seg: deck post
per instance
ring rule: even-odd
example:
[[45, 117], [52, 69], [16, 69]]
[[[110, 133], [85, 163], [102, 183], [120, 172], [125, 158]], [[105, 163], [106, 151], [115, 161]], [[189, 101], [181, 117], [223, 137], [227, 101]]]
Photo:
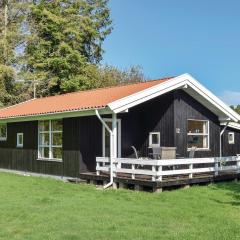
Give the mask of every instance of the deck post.
[[157, 187], [153, 187], [153, 192], [156, 193], [162, 193], [163, 189], [162, 191], [162, 188]]
[[[189, 167], [190, 170], [194, 169], [193, 168], [193, 164], [190, 164]], [[190, 179], [193, 178], [193, 173], [190, 173], [189, 176]]]
[[117, 115], [118, 114], [114, 113], [112, 115], [112, 151], [111, 151], [113, 162], [114, 167], [113, 167], [112, 171], [113, 171], [112, 173], [115, 178], [117, 173], [116, 171], [116, 167], [115, 163], [117, 158], [117, 137], [118, 139], [117, 132]]
[[137, 191], [141, 191], [142, 190], [142, 186], [141, 186], [137, 184], [134, 185], [134, 190]]
[[[135, 168], [135, 164], [132, 164], [132, 169], [134, 173]], [[134, 178], [135, 180], [135, 174], [133, 173], [131, 175], [133, 180]]]
[[115, 182], [113, 182], [113, 186], [112, 184], [113, 189], [117, 189], [117, 183]]
[[100, 166], [100, 164], [97, 160], [96, 165], [97, 170], [96, 173], [98, 175], [100, 175], [100, 171], [98, 169]]
[[154, 175], [152, 175], [152, 181], [156, 181], [156, 166], [154, 164], [152, 167], [152, 173], [153, 171]]
[[237, 155], [237, 173], [240, 173], [240, 155]]
[[162, 166], [161, 164], [158, 168], [158, 175], [157, 179], [158, 181], [162, 181]]
[[219, 166], [218, 167], [219, 163], [217, 158], [215, 158], [215, 162], [216, 160], [215, 165], [215, 176], [219, 175], [218, 174], [218, 170]]

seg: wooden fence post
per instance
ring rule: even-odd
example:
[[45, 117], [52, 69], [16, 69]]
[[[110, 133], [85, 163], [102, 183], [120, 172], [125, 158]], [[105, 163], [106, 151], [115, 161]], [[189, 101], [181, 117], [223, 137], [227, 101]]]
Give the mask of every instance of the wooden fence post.
[[240, 155], [237, 155], [237, 173], [240, 173]]
[[152, 174], [152, 181], [156, 181], [156, 167], [154, 164], [152, 167], [152, 172], [155, 173], [153, 176]]
[[[135, 164], [132, 164], [132, 169], [134, 172], [135, 168]], [[133, 180], [134, 178], [135, 180], [135, 173], [133, 173], [131, 175]]]
[[162, 166], [161, 164], [158, 168], [158, 178], [157, 179], [158, 181], [162, 181]]
[[98, 170], [100, 166], [100, 164], [97, 160], [96, 167], [97, 171], [96, 172], [97, 175], [100, 175], [100, 171]]
[[218, 164], [219, 166], [219, 162], [217, 158], [215, 158], [215, 162], [216, 160], [215, 165], [215, 176], [219, 175], [218, 174], [219, 168]]
[[[193, 169], [193, 165], [192, 162], [189, 166], [189, 169], [192, 170]], [[193, 178], [193, 174], [192, 171], [189, 175], [189, 178], [192, 179]]]

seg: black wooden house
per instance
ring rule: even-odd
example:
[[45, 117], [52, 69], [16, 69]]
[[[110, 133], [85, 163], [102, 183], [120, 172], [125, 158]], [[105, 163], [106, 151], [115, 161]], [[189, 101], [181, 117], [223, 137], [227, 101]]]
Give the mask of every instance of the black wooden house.
[[192, 146], [197, 146], [196, 157], [202, 158], [207, 157], [234, 156], [240, 153], [240, 116], [203, 86], [190, 75], [186, 74], [177, 77], [113, 87], [92, 90], [32, 100], [0, 110], [0, 168], [32, 172], [51, 175], [74, 177], [78, 177], [81, 172], [94, 172], [96, 168], [96, 157], [107, 156], [126, 158], [133, 156], [132, 145], [136, 148], [141, 157], [149, 157], [152, 146], [176, 147], [178, 156], [186, 158]]

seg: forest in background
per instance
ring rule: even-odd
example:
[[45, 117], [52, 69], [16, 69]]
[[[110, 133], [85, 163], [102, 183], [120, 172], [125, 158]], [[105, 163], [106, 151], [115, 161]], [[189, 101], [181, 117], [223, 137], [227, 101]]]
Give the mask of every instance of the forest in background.
[[130, 82], [137, 82], [146, 80], [140, 66], [133, 66], [123, 70], [113, 66], [105, 65], [101, 65], [104, 51], [102, 47], [103, 43], [106, 38], [113, 30], [108, 4], [108, 0], [4, 0], [0, 0], [0, 107], [12, 105], [24, 101], [28, 100], [34, 97], [34, 88], [36, 88], [36, 97], [42, 97], [89, 89], [122, 84]]
[[[107, 37], [111, 34], [113, 27], [108, 4], [108, 0], [0, 0], [0, 107], [4, 107], [28, 100], [34, 97], [42, 97], [89, 89], [143, 81], [147, 80], [139, 66], [132, 66], [127, 69], [120, 69], [116, 67], [108, 65], [101, 65], [104, 51], [103, 47], [103, 43]], [[231, 107], [240, 114], [240, 105]]]

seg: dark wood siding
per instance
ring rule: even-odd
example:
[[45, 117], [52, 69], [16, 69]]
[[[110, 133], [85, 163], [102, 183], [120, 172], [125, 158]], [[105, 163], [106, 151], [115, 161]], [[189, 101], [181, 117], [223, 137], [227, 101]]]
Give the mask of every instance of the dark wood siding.
[[72, 118], [68, 119], [64, 119], [63, 137], [64, 167], [65, 171], [65, 175], [71, 176], [77, 174], [80, 172], [91, 171], [95, 171], [96, 161], [96, 156], [102, 156], [102, 127], [99, 121], [95, 115], [90, 117]]
[[[240, 154], [240, 131], [232, 128], [227, 128], [224, 134], [223, 135], [222, 146], [223, 144], [223, 156], [233, 156], [237, 154]], [[235, 134], [235, 144], [229, 144], [228, 139], [228, 133], [230, 132], [234, 132]]]
[[[99, 120], [94, 116], [90, 117], [72, 118], [63, 120], [63, 162], [37, 160], [38, 154], [38, 121], [31, 122], [9, 123], [7, 128], [7, 141], [0, 141], [0, 168], [4, 168], [9, 169], [25, 171], [40, 173], [52, 175], [78, 177], [80, 172], [91, 171], [95, 171], [95, 156], [102, 156], [102, 129]], [[17, 140], [17, 133], [24, 133], [24, 143], [23, 148], [16, 148]]]
[[[0, 141], [0, 167], [10, 169], [33, 172], [46, 174], [53, 175], [59, 175], [59, 176], [63, 175], [63, 170], [61, 162], [47, 161], [43, 161], [37, 160], [38, 154], [38, 121], [34, 121], [30, 122], [9, 123], [7, 126], [7, 141]], [[24, 139], [23, 148], [16, 148], [17, 142], [17, 133], [24, 133]]]
[[[140, 156], [145, 157], [149, 156], [149, 133], [155, 131], [161, 133], [161, 146], [176, 146], [178, 154], [183, 157], [188, 157], [187, 146], [187, 119], [208, 120], [210, 125], [210, 151], [198, 151], [195, 157], [208, 157], [219, 156], [219, 137], [221, 128], [217, 116], [203, 106], [182, 90], [178, 90], [164, 95], [129, 109], [129, 112], [118, 114], [118, 116], [121, 120], [122, 129], [121, 133], [122, 153], [122, 157], [128, 157], [134, 155], [131, 146], [135, 146], [140, 153]], [[63, 120], [63, 162], [45, 161], [37, 160], [38, 144], [38, 125], [37, 121], [8, 124], [8, 136], [7, 141], [0, 141], [0, 168], [12, 169], [53, 175], [64, 176], [78, 177], [80, 172], [95, 171], [96, 161], [95, 163], [96, 156], [102, 156], [102, 125], [95, 115], [87, 117], [68, 118]], [[240, 131], [228, 129], [223, 137], [223, 156], [235, 155], [240, 152]], [[22, 149], [16, 148], [17, 133], [24, 133], [24, 145]], [[229, 146], [227, 136], [229, 131], [235, 131], [235, 144]], [[176, 133], [176, 128], [180, 129], [180, 133]], [[102, 116], [106, 118], [112, 116]]]
[[[181, 90], [179, 90], [174, 93], [175, 98], [174, 103], [174, 111], [175, 119], [174, 123], [175, 139], [175, 146], [176, 144], [178, 154], [183, 157], [188, 157], [187, 146], [187, 119], [207, 120], [209, 121], [210, 137], [210, 150], [202, 151], [196, 151], [196, 157], [202, 157], [219, 156], [219, 142], [220, 126], [219, 122], [218, 117], [209, 110], [202, 105], [189, 95]], [[176, 128], [180, 128], [180, 133], [176, 133]]]
[[174, 146], [174, 130], [173, 132], [174, 124], [174, 112], [173, 103], [174, 97], [173, 92], [149, 101], [130, 109], [128, 113], [120, 114], [118, 118], [121, 118], [122, 126], [122, 156], [126, 157], [131, 155], [133, 151], [132, 152], [131, 146], [135, 146], [139, 151], [141, 156], [146, 157], [149, 153], [149, 144], [148, 144], [150, 132], [160, 132], [161, 136], [161, 146]]

